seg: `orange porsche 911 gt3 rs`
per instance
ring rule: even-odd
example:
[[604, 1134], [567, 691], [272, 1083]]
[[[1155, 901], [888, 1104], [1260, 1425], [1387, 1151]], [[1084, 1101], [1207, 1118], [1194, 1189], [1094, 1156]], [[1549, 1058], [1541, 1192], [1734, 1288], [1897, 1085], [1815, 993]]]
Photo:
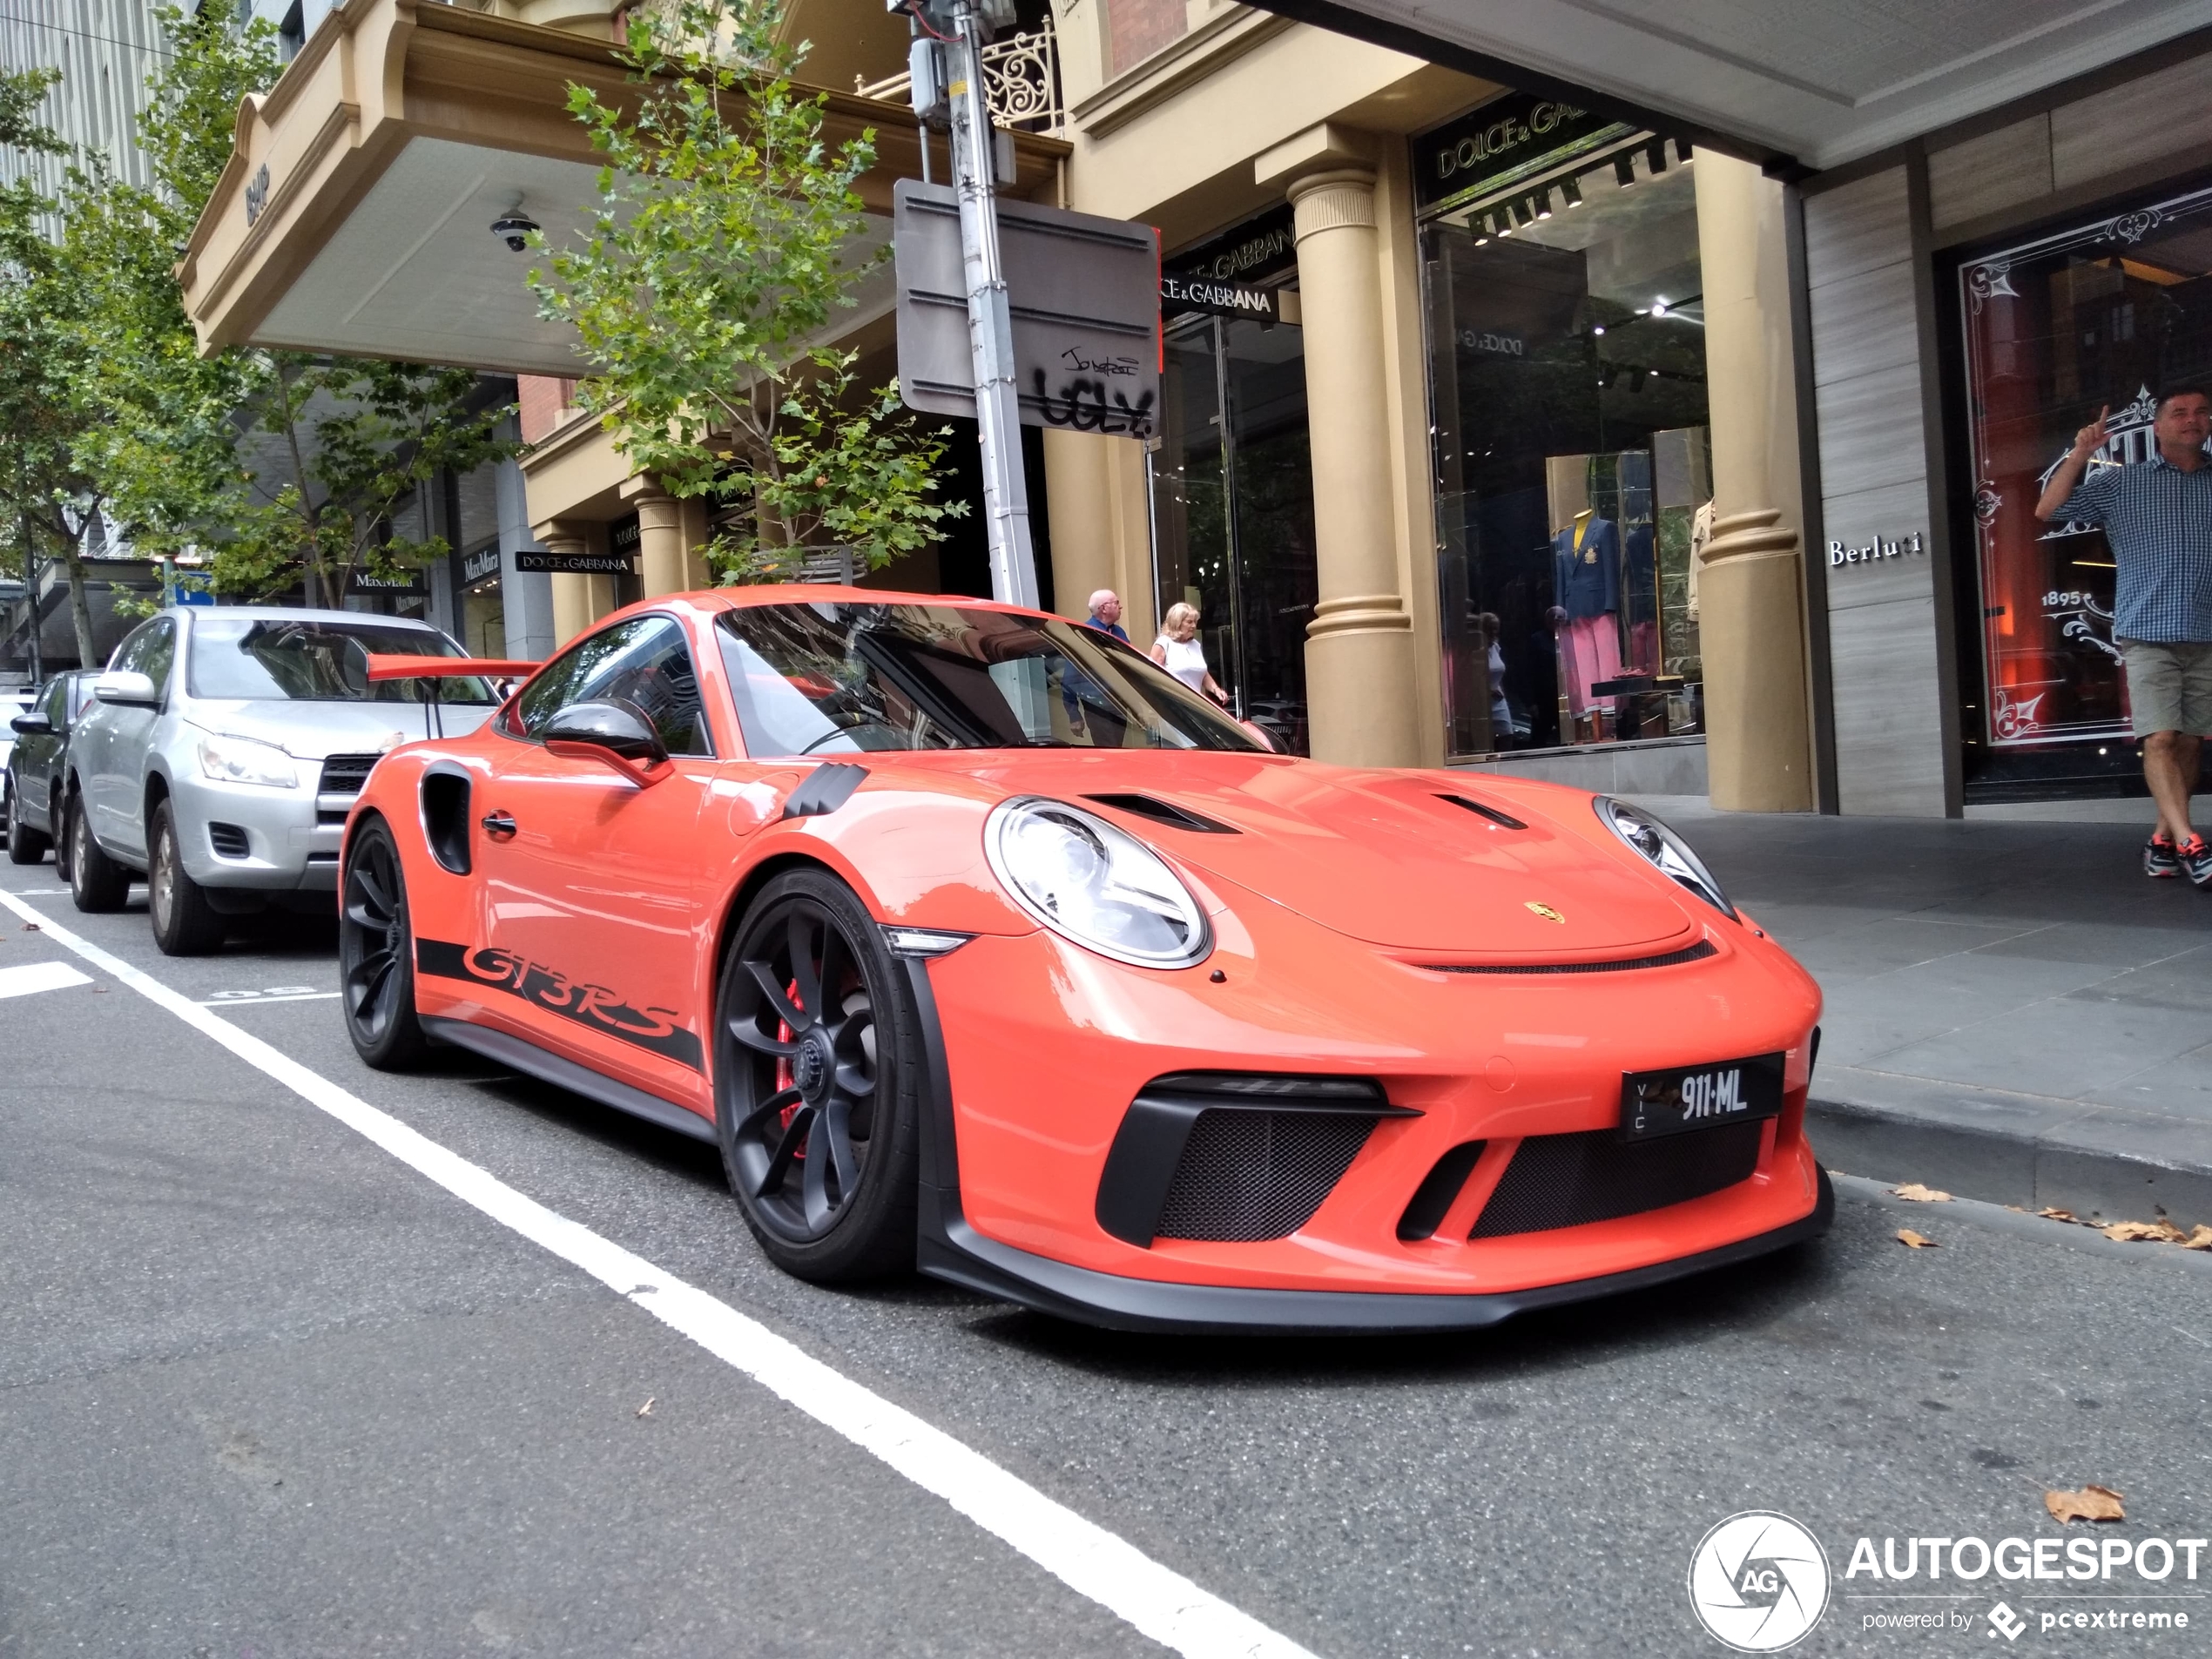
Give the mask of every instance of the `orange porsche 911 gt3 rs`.
[[[1820, 995], [1808, 974], [1737, 910], [1683, 840], [1636, 806], [1525, 779], [1460, 772], [1344, 769], [1285, 755], [1118, 640], [1056, 618], [972, 599], [789, 586], [685, 595], [630, 607], [571, 643], [469, 736], [401, 746], [379, 763], [348, 819], [342, 865], [342, 1011], [367, 1063], [399, 1068], [444, 1041], [718, 1146], [742, 1214], [772, 1260], [819, 1282], [920, 1270], [1031, 1307], [1112, 1327], [1191, 1330], [1463, 1328], [1746, 1258], [1826, 1231], [1833, 1197], [1803, 1132]], [[520, 665], [375, 658], [379, 677], [490, 672]]]

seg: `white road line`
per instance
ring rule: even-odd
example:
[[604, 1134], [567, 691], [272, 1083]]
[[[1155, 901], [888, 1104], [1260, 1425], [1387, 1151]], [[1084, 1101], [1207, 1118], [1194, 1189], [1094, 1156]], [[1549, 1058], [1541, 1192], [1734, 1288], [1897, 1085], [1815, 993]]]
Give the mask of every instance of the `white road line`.
[[231, 995], [200, 1001], [199, 1007], [229, 1007], [280, 1002], [296, 1002], [318, 1000], [334, 1000], [341, 994], [336, 992], [308, 992], [267, 995]]
[[1074, 1589], [1188, 1659], [1313, 1659], [1308, 1651], [1035, 1489], [968, 1447], [835, 1371], [752, 1318], [536, 1202], [183, 995], [47, 919], [13, 894], [0, 893], [0, 903], [41, 927], [50, 939], [130, 987], [470, 1205], [584, 1271], [946, 1502]]
[[66, 962], [51, 961], [0, 968], [0, 998], [7, 998], [90, 983], [91, 978]]

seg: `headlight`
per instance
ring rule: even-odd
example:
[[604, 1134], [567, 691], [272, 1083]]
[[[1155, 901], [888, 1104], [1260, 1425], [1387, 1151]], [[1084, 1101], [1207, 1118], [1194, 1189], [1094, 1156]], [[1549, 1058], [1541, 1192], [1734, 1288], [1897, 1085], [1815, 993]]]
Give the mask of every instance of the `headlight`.
[[1017, 902], [1047, 927], [1099, 954], [1136, 966], [1180, 968], [1206, 956], [1211, 942], [1204, 914], [1184, 885], [1159, 856], [1136, 838], [1088, 812], [1050, 799], [1027, 796], [1001, 803], [985, 822], [985, 847], [993, 872]]
[[1737, 914], [1716, 880], [1686, 842], [1675, 832], [1647, 810], [1602, 795], [1593, 802], [1600, 817], [1624, 842], [1665, 874], [1734, 920]]
[[204, 775], [212, 780], [288, 788], [297, 786], [298, 774], [291, 758], [276, 746], [241, 737], [206, 733], [199, 738], [199, 754]]

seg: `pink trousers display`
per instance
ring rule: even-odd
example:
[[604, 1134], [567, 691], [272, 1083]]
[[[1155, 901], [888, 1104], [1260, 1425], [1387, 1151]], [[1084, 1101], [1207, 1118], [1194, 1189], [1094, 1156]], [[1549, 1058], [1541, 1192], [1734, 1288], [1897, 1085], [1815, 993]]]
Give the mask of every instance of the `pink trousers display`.
[[1589, 688], [1593, 684], [1620, 677], [1622, 667], [1617, 617], [1609, 613], [1569, 620], [1559, 632], [1561, 655], [1568, 678], [1569, 708], [1578, 717], [1595, 710], [1614, 711], [1616, 700], [1611, 697], [1592, 697]]

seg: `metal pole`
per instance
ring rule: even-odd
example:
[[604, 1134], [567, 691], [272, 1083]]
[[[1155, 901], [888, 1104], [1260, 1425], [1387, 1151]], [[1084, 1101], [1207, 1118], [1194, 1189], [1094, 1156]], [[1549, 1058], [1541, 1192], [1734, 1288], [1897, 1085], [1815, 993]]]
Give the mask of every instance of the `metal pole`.
[[958, 192], [979, 439], [995, 599], [1035, 608], [1039, 595], [1028, 507], [1008, 300], [999, 248], [992, 133], [981, 54], [986, 29], [974, 0], [958, 0], [954, 39], [948, 51], [954, 178]]
[[34, 545], [28, 513], [18, 514], [22, 550], [22, 561], [29, 601], [29, 652], [31, 679], [35, 686], [44, 680], [41, 637], [42, 615], [39, 583], [44, 561], [34, 556]]

